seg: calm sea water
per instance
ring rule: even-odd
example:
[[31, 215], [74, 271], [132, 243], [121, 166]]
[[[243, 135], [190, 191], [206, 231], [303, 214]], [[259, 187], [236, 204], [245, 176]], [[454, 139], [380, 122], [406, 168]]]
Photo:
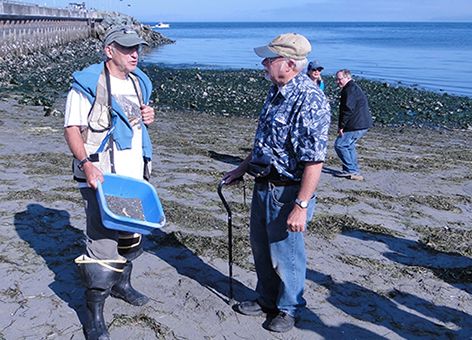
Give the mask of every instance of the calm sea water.
[[264, 45], [279, 33], [294, 32], [303, 34], [311, 41], [313, 48], [309, 58], [319, 60], [325, 68], [324, 73], [331, 74], [341, 68], [348, 68], [356, 75], [371, 79], [416, 86], [437, 91], [443, 91], [454, 94], [472, 96], [472, 23], [170, 23], [170, 28], [158, 30], [169, 38], [176, 40], [175, 44], [162, 46], [154, 49], [143, 57], [144, 62], [157, 64], [161, 66], [178, 68], [199, 67], [205, 69], [238, 69], [242, 68], [261, 69], [260, 60], [253, 52], [254, 47]]

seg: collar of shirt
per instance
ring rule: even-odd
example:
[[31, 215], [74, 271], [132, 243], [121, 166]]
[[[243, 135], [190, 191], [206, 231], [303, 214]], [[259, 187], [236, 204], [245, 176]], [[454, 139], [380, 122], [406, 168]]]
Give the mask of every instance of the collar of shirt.
[[303, 77], [307, 76], [301, 72], [294, 77], [286, 83], [286, 84], [282, 86], [278, 86], [274, 84], [273, 85], [271, 89], [273, 95], [277, 95], [277, 92], [285, 98], [287, 97], [286, 94], [291, 93], [296, 86], [301, 82]]

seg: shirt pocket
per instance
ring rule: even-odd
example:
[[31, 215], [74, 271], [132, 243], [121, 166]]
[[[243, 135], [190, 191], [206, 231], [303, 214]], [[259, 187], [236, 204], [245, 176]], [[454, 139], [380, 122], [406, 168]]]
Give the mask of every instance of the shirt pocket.
[[288, 121], [288, 117], [286, 115], [280, 114], [275, 114], [271, 122], [271, 127], [273, 139], [276, 145], [280, 147], [284, 145], [290, 130], [290, 125]]

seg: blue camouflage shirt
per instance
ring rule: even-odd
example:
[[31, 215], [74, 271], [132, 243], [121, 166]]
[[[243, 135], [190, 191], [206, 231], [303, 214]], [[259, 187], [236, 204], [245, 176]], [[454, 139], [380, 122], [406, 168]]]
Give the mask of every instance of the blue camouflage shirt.
[[260, 114], [252, 154], [252, 161], [259, 163], [265, 163], [270, 162], [280, 175], [292, 180], [301, 180], [305, 162], [321, 162], [325, 160], [327, 150], [328, 132], [331, 116], [330, 106], [325, 96], [318, 86], [304, 74], [300, 73], [281, 88], [273, 85], [270, 89]]

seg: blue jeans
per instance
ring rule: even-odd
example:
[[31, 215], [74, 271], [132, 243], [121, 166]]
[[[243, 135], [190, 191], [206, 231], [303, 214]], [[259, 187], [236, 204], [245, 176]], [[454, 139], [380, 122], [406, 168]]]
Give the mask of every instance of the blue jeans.
[[356, 146], [357, 141], [361, 138], [367, 133], [368, 129], [359, 130], [344, 132], [342, 136], [338, 136], [335, 141], [334, 147], [336, 152], [342, 163], [343, 171], [344, 172], [357, 174], [360, 171], [357, 159]]
[[[267, 183], [255, 183], [251, 208], [250, 231], [250, 238], [258, 282], [255, 290], [259, 295], [258, 302], [268, 308], [276, 308], [293, 316], [297, 316], [300, 308], [305, 306], [306, 302], [303, 297], [304, 286], [306, 271], [306, 259], [304, 241], [304, 232], [288, 232], [286, 222], [289, 214], [293, 208], [299, 189], [299, 185], [285, 186], [275, 186]], [[308, 222], [313, 216], [316, 200], [315, 196], [310, 200], [307, 210]]]

